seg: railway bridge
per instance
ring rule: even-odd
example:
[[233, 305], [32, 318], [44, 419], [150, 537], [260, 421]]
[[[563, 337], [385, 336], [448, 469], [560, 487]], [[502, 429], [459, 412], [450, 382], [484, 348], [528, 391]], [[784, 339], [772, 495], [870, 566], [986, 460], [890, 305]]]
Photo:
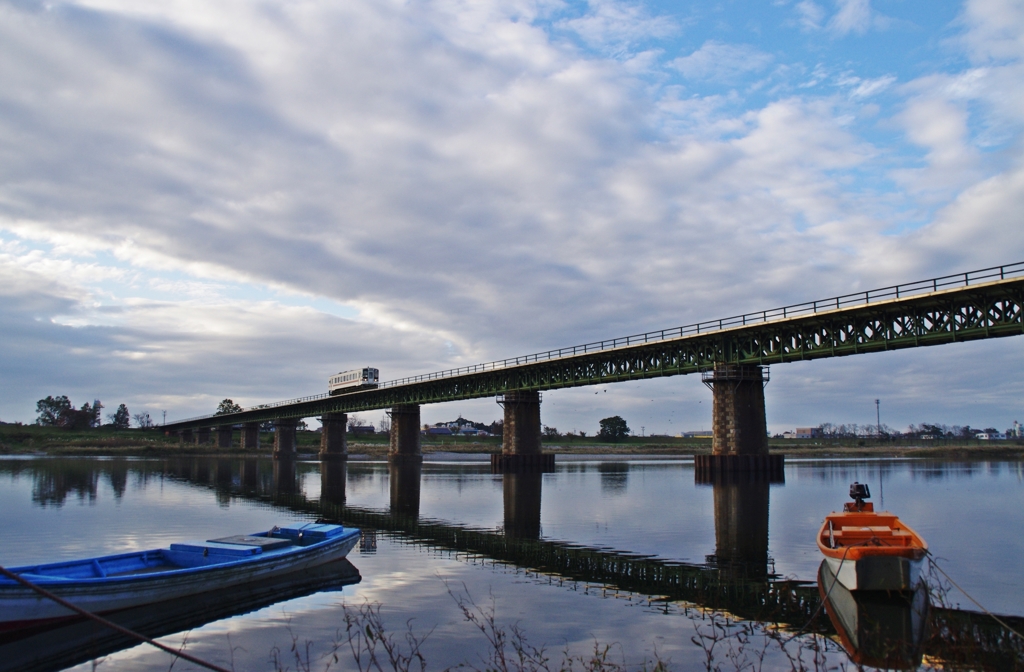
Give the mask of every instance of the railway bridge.
[[374, 389], [362, 389], [334, 396], [323, 394], [256, 406], [235, 413], [188, 418], [164, 425], [165, 432], [177, 432], [183, 441], [209, 442], [214, 431], [219, 446], [230, 447], [236, 427], [241, 427], [243, 448], [253, 448], [259, 440], [259, 423], [274, 422], [274, 456], [281, 459], [295, 455], [295, 425], [306, 416], [322, 418], [321, 458], [328, 461], [347, 458], [346, 413], [386, 409], [392, 417], [389, 456], [392, 461], [420, 461], [420, 405], [494, 396], [504, 409], [503, 454], [494, 456], [497, 468], [551, 468], [554, 456], [541, 452], [540, 421], [541, 391], [678, 375], [700, 374], [713, 393], [713, 452], [698, 463], [698, 478], [722, 471], [753, 471], [771, 475], [781, 473], [781, 456], [768, 455], [764, 394], [768, 365], [1002, 337], [1024, 334], [1024, 262], [1020, 262], [661, 330], [384, 382]]

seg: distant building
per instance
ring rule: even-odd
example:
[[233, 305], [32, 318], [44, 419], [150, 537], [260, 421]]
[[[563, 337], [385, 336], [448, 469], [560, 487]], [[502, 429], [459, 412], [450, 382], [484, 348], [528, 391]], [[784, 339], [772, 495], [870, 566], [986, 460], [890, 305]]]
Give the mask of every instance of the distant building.
[[374, 426], [371, 424], [369, 425], [349, 426], [347, 431], [351, 434], [371, 434], [375, 433]]
[[1005, 438], [1003, 434], [998, 433], [980, 432], [974, 436], [979, 440], [1000, 440]]
[[709, 430], [702, 430], [698, 431], [694, 431], [682, 432], [676, 435], [677, 438], [713, 438], [713, 432]]
[[428, 427], [424, 432], [424, 434], [429, 435], [447, 435], [449, 436], [453, 434], [452, 430], [448, 427]]
[[821, 438], [822, 433], [820, 428], [798, 428], [795, 429], [794, 438], [802, 439]]

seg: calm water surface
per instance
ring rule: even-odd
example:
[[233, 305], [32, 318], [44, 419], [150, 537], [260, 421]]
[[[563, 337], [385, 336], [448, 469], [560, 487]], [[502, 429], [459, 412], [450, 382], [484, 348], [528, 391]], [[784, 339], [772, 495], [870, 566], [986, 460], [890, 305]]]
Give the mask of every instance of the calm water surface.
[[[388, 627], [428, 635], [422, 650], [432, 670], [468, 661], [479, 666], [487, 648], [483, 636], [465, 621], [451, 592], [493, 607], [499, 626], [519, 625], [532, 645], [544, 645], [553, 657], [588, 654], [595, 641], [611, 644], [615, 660], [636, 666], [655, 655], [679, 669], [704, 669], [712, 622], [703, 606], [752, 626], [743, 652], [737, 636], [718, 643], [714, 663], [729, 671], [741, 657], [762, 646], [760, 623], [773, 597], [752, 606], [750, 594], [765, 595], [764, 586], [793, 586], [795, 598], [771, 617], [793, 632], [805, 624], [819, 600], [815, 582], [821, 558], [813, 539], [824, 514], [841, 506], [852, 480], [870, 483], [876, 507], [892, 510], [923, 534], [949, 576], [993, 613], [1024, 618], [1024, 464], [1017, 462], [952, 462], [909, 460], [788, 461], [784, 484], [697, 485], [689, 461], [562, 461], [554, 474], [493, 476], [484, 462], [428, 462], [420, 468], [390, 469], [386, 463], [356, 462], [328, 469], [315, 462], [275, 466], [271, 460], [0, 459], [0, 564], [8, 566], [160, 547], [184, 539], [204, 539], [328, 516], [365, 528], [364, 540], [348, 558], [362, 576], [359, 583], [289, 599], [191, 628], [188, 651], [236, 670], [276, 669], [270, 655], [276, 646], [290, 669], [302, 667], [289, 657], [293, 639], [311, 642], [312, 669], [324, 669], [331, 643], [344, 638], [343, 608], [378, 602]], [[829, 665], [854, 669], [826, 617], [821, 613], [805, 635], [783, 649], [769, 644], [764, 669], [792, 669], [791, 656], [800, 655], [809, 667], [815, 654], [800, 646], [822, 649]], [[168, 656], [143, 645], [108, 655], [98, 669], [168, 670]], [[1000, 641], [1001, 650], [958, 654], [967, 666], [990, 663], [1024, 667], [1019, 645]], [[978, 608], [953, 590], [931, 600], [952, 607], [949, 623], [970, 622]], [[712, 577], [714, 585], [747, 586], [729, 591], [681, 586], [694, 577]], [[940, 642], [925, 646], [925, 661], [937, 664], [951, 652]], [[347, 653], [330, 669], [356, 669]], [[162, 640], [180, 646], [182, 633]], [[178, 661], [173, 669], [194, 669]], [[93, 669], [87, 661], [72, 669]]]

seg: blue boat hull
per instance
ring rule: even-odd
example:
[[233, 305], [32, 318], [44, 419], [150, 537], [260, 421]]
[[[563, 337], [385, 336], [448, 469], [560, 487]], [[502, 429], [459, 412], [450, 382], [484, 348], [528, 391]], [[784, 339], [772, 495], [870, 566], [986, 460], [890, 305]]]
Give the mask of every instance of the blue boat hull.
[[[170, 548], [44, 565], [10, 568], [14, 572], [79, 607], [94, 613], [106, 613], [249, 583], [315, 567], [345, 557], [359, 540], [360, 533], [358, 529], [319, 525], [319, 528], [339, 528], [320, 540], [313, 535], [289, 539], [281, 530], [293, 532], [302, 528], [276, 528], [272, 531], [244, 537], [256, 541], [268, 539], [284, 539], [287, 544], [265, 551], [260, 548], [217, 541], [175, 544]], [[0, 583], [0, 630], [14, 630], [74, 616], [74, 612], [28, 588], [4, 578]]]

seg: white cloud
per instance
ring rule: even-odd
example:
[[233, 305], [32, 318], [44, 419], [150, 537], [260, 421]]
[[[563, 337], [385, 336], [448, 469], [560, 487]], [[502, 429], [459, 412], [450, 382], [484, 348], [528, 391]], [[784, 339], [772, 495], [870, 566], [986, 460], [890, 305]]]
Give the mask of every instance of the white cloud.
[[1014, 0], [968, 0], [965, 4], [961, 22], [967, 29], [961, 41], [969, 53], [977, 62], [1002, 61], [1019, 61], [1024, 55], [1024, 5]]
[[841, 34], [855, 33], [864, 34], [872, 26], [873, 14], [870, 0], [835, 0], [839, 11], [829, 20], [828, 28], [834, 32]]
[[677, 69], [687, 78], [700, 80], [704, 79], [729, 80], [746, 73], [759, 72], [772, 63], [772, 56], [749, 45], [736, 45], [710, 40], [704, 43], [701, 48], [687, 56], [672, 60], [670, 65]]
[[[7, 384], [0, 411], [25, 417], [36, 398], [55, 393], [133, 395], [131, 405], [166, 404], [179, 415], [202, 411], [225, 396], [257, 402], [321, 390], [324, 372], [353, 362], [377, 364], [389, 378], [783, 304], [958, 267], [982, 257], [986, 239], [1010, 240], [1006, 220], [990, 216], [961, 241], [949, 232], [978, 208], [948, 208], [963, 199], [1011, 204], [1021, 189], [1012, 159], [979, 153], [969, 110], [983, 100], [993, 129], [1016, 141], [1022, 88], [1009, 63], [894, 86], [892, 78], [850, 73], [823, 98], [813, 88], [767, 93], [762, 104], [662, 87], [653, 75], [656, 53], [636, 46], [676, 28], [635, 4], [594, 3], [584, 16], [548, 34], [540, 21], [554, 6], [524, 2], [329, 3], [225, 2], [62, 3], [43, 13], [5, 4], [0, 13], [0, 229], [17, 238], [0, 244], [2, 339], [0, 374]], [[885, 90], [907, 101], [897, 122], [926, 159], [914, 169], [858, 135], [855, 103]], [[723, 79], [762, 70], [783, 56], [707, 38], [700, 50], [674, 63], [686, 77]], [[920, 229], [942, 231], [942, 246], [911, 245], [888, 233], [914, 213], [945, 206], [941, 222]], [[894, 170], [903, 187], [885, 194], [860, 179]], [[565, 29], [577, 30], [602, 55], [590, 56], [559, 39]], [[825, 26], [826, 16], [806, 1], [797, 7], [814, 25]], [[337, 318], [322, 304], [351, 310], [359, 320]], [[840, 69], [822, 66], [818, 82]]]
[[851, 99], [860, 100], [874, 96], [882, 92], [891, 87], [896, 81], [896, 77], [891, 75], [867, 79], [848, 74], [844, 74], [837, 79], [838, 85], [849, 90], [849, 95]]
[[583, 16], [558, 22], [559, 27], [575, 32], [588, 46], [616, 54], [623, 54], [631, 51], [634, 45], [653, 38], [662, 38], [678, 32], [678, 27], [674, 21], [664, 16], [653, 16], [641, 3], [619, 2], [612, 0], [588, 0], [588, 10]]
[[812, 0], [802, 0], [796, 4], [796, 9], [799, 19], [800, 25], [805, 29], [820, 29], [821, 25], [826, 13], [824, 9], [817, 3]]

